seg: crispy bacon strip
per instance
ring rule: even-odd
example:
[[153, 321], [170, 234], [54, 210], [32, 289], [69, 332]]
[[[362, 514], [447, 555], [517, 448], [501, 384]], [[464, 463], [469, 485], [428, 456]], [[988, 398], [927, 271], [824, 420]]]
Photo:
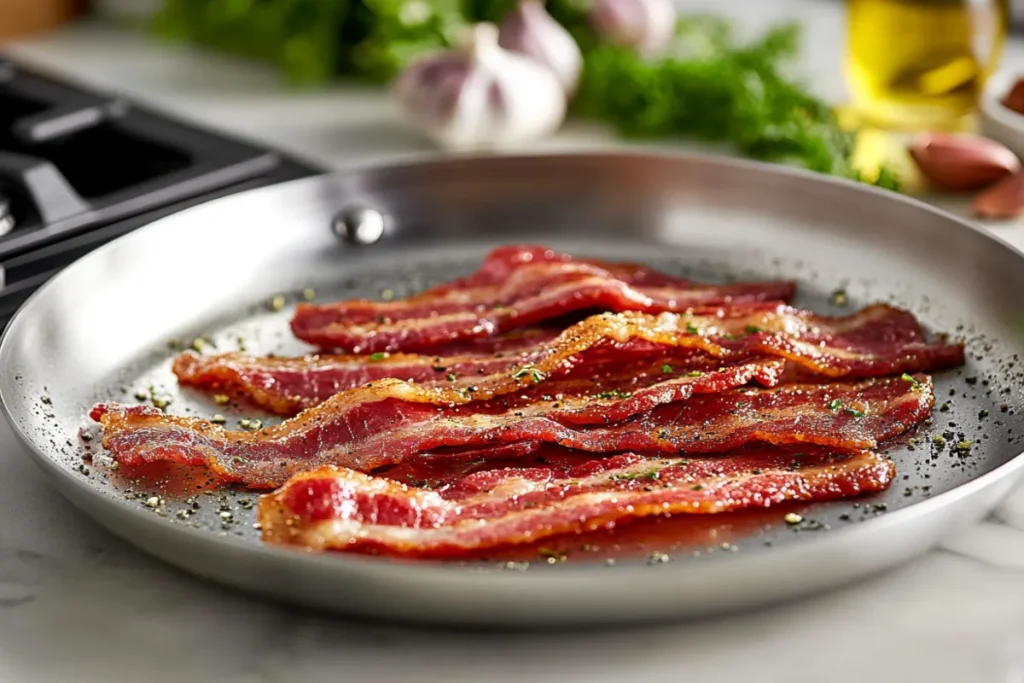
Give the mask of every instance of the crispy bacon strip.
[[[956, 366], [964, 363], [963, 345], [928, 341], [916, 318], [906, 311], [886, 305], [871, 306], [847, 317], [829, 318], [783, 305], [769, 304], [743, 310], [705, 316], [665, 314], [655, 316], [633, 313], [595, 315], [574, 325], [555, 338], [521, 350], [519, 354], [432, 356], [396, 354], [383, 357], [314, 355], [297, 358], [263, 358], [237, 354], [203, 356], [190, 352], [177, 357], [173, 369], [181, 384], [225, 393], [277, 414], [289, 416], [319, 404], [339, 392], [387, 377], [438, 386], [442, 392], [435, 400], [456, 403], [479, 400], [519, 390], [523, 386], [574, 370], [585, 373], [594, 362], [628, 364], [639, 360], [664, 357], [662, 364], [679, 365], [680, 352], [694, 351], [732, 362], [764, 356], [787, 359], [813, 375], [851, 379]], [[464, 393], [468, 387], [477, 387], [470, 397]], [[594, 352], [604, 350], [603, 358]]]
[[893, 463], [867, 450], [840, 456], [813, 450], [799, 454], [782, 450], [734, 454], [724, 458], [652, 458], [629, 454], [597, 460], [564, 470], [546, 467], [510, 468], [473, 473], [440, 491], [424, 490], [342, 468], [326, 467], [296, 475], [277, 491], [261, 497], [258, 512], [264, 542], [292, 546], [318, 551], [337, 551], [438, 559], [477, 555], [488, 550], [534, 542], [557, 535], [591, 531], [643, 517], [672, 514], [707, 514], [774, 505], [787, 501], [822, 501], [886, 490], [896, 474]]
[[462, 356], [510, 355], [548, 342], [557, 337], [567, 325], [552, 321], [552, 325], [544, 326], [519, 328], [497, 336], [472, 338], [441, 345], [431, 349], [432, 355], [445, 357]]
[[406, 299], [382, 302], [359, 299], [321, 305], [299, 304], [290, 326], [295, 337], [322, 348], [339, 349], [356, 354], [390, 351], [423, 351], [454, 341], [486, 337], [584, 310], [635, 311], [647, 313], [680, 312], [699, 307], [770, 301], [789, 301], [796, 290], [793, 281], [756, 282], [721, 285], [707, 285], [659, 273], [641, 265], [580, 259], [539, 246], [505, 246], [492, 251], [475, 274], [433, 288]]
[[175, 358], [171, 368], [180, 384], [227, 395], [278, 415], [290, 416], [319, 404], [342, 391], [387, 378], [457, 389], [473, 386], [496, 384], [493, 391], [515, 390], [520, 383], [509, 379], [514, 367], [523, 363], [518, 356], [500, 352], [496, 355], [421, 356], [397, 353], [380, 359], [363, 356], [321, 355], [314, 354], [298, 357], [261, 357], [232, 352], [208, 357], [188, 350]]
[[[512, 395], [498, 401], [447, 408], [420, 401], [417, 386], [389, 380], [343, 393], [281, 424], [252, 433], [228, 431], [205, 420], [167, 415], [147, 406], [96, 405], [90, 415], [104, 427], [104, 446], [119, 463], [128, 467], [152, 461], [172, 461], [206, 468], [225, 482], [240, 482], [254, 488], [275, 487], [297, 472], [328, 463], [367, 472], [401, 462], [404, 458], [445, 448], [470, 448], [536, 441], [597, 453], [625, 451], [676, 453], [721, 453], [753, 443], [785, 444], [806, 443], [841, 449], [867, 449], [914, 426], [928, 415], [934, 402], [930, 377], [872, 379], [858, 384], [790, 384], [768, 389], [719, 390], [728, 373], [716, 372], [654, 385], [634, 395], [611, 394], [554, 396], [528, 403], [523, 395]], [[696, 393], [699, 387], [718, 393]]]
[[[565, 383], [550, 385], [554, 380], [583, 379], [591, 393], [639, 388], [645, 382], [666, 381], [680, 375], [697, 375], [726, 368], [738, 363], [721, 361], [700, 352], [681, 349], [607, 348], [588, 351], [586, 363], [548, 361], [549, 373], [519, 358], [465, 357], [436, 358], [428, 365], [418, 356], [393, 357], [377, 362], [350, 356], [325, 357], [313, 355], [300, 358], [255, 357], [233, 353], [205, 357], [193, 352], [182, 353], [171, 367], [181, 384], [224, 393], [279, 415], [290, 416], [319, 404], [340, 392], [382, 379], [391, 378], [457, 392], [460, 403], [531, 389], [543, 389], [544, 393], [567, 391]], [[754, 360], [762, 367], [771, 368], [759, 378], [767, 385], [773, 385], [784, 368], [784, 360], [763, 358]]]

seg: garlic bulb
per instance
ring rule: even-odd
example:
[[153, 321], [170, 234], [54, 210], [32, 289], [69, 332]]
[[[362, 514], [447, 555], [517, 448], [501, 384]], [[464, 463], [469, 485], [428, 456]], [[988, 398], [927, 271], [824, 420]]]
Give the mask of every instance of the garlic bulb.
[[531, 57], [551, 69], [558, 78], [569, 96], [573, 95], [578, 87], [582, 66], [582, 55], [576, 41], [568, 31], [548, 14], [541, 0], [520, 0], [515, 10], [509, 14], [500, 26], [498, 42], [505, 49]]
[[551, 70], [529, 57], [503, 49], [498, 43], [498, 26], [488, 23], [474, 25], [461, 48], [425, 57], [410, 65], [399, 77], [395, 85], [395, 93], [410, 122], [440, 146], [453, 151], [495, 150], [525, 143], [553, 133], [560, 127], [566, 115], [567, 97], [560, 82]]
[[675, 34], [677, 15], [675, 8], [671, 0], [596, 0], [588, 17], [591, 24], [597, 34], [611, 43], [632, 49], [642, 56], [647, 57], [655, 56], [666, 48]]

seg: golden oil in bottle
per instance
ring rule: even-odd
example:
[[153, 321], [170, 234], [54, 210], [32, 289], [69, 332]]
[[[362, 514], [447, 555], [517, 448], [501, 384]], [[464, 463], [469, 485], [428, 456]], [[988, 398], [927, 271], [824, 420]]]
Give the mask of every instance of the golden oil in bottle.
[[907, 130], [960, 128], [976, 108], [985, 81], [998, 64], [1006, 36], [1009, 17], [1009, 0], [847, 0], [847, 48], [845, 70], [855, 112], [865, 123], [892, 129]]

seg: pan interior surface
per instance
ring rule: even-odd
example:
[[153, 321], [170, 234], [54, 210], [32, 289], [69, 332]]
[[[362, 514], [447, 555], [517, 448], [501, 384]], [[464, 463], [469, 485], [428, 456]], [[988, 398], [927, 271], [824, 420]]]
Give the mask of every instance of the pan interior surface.
[[[883, 568], [923, 550], [950, 524], [980, 515], [1015, 467], [1023, 430], [1020, 356], [1024, 351], [1024, 262], [1015, 251], [954, 219], [901, 197], [816, 176], [751, 163], [690, 157], [574, 155], [549, 157], [477, 159], [390, 167], [305, 180], [218, 200], [159, 221], [82, 259], [38, 292], [11, 323], [0, 349], [0, 391], [9, 419], [66, 496], [112, 530], [176, 565], [223, 583], [311, 606], [402, 618], [483, 623], [587, 622], [707, 613], [818, 590]], [[291, 337], [287, 322], [298, 301], [401, 297], [475, 269], [489, 248], [514, 243], [540, 243], [581, 256], [644, 262], [656, 268], [710, 282], [785, 277], [799, 281], [797, 305], [835, 316], [881, 300], [908, 308], [930, 329], [967, 340], [968, 365], [936, 374], [936, 409], [928, 424], [882, 449], [897, 463], [898, 479], [882, 496], [801, 507], [802, 524], [785, 524], [782, 510], [699, 521], [685, 539], [662, 548], [644, 542], [588, 555], [572, 538], [557, 561], [526, 563], [499, 558], [467, 564], [410, 563], [345, 555], [318, 556], [266, 547], [259, 539], [252, 492], [172, 491], [148, 481], [124, 481], [98, 458], [85, 460], [79, 433], [93, 428], [86, 414], [97, 400], [167, 402], [168, 413], [226, 417], [230, 428], [241, 419], [271, 418], [218, 405], [202, 394], [177, 388], [169, 363], [184, 348], [292, 355], [311, 350]], [[379, 240], [365, 245], [339, 236], [338, 218], [362, 207], [382, 212], [387, 226]], [[813, 578], [797, 581], [779, 576], [788, 569]]]

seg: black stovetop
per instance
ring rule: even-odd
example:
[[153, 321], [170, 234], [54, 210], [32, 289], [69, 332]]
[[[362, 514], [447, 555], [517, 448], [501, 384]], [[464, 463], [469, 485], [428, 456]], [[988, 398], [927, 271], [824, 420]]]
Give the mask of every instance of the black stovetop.
[[68, 264], [104, 243], [169, 214], [209, 200], [253, 188], [322, 173], [327, 170], [257, 144], [181, 120], [109, 92], [101, 92], [52, 73], [44, 73], [0, 56], [0, 325], [5, 323], [30, 294]]

